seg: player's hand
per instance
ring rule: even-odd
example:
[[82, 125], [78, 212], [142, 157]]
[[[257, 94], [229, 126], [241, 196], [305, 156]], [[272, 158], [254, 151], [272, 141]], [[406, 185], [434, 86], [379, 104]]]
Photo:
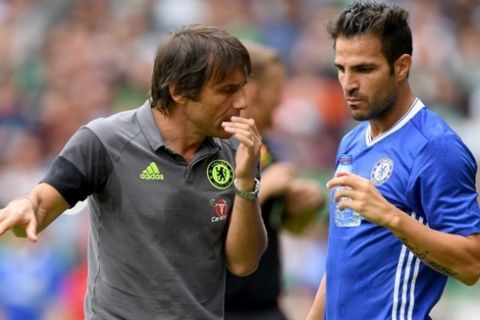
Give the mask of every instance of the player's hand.
[[257, 167], [259, 155], [262, 144], [262, 139], [253, 119], [249, 119], [233, 116], [230, 121], [223, 122], [222, 125], [226, 132], [231, 133], [240, 143], [237, 149], [236, 156], [236, 166], [235, 171], [237, 179], [253, 182], [257, 172]]
[[[369, 180], [354, 174], [348, 173], [344, 175], [335, 177], [326, 183], [328, 188], [345, 187], [349, 187], [338, 189], [335, 193], [334, 199], [340, 209], [349, 208], [357, 212], [371, 222], [381, 226], [388, 226], [393, 217], [388, 213], [396, 211], [394, 206], [387, 201]], [[344, 197], [350, 198], [338, 201]]]
[[295, 168], [292, 164], [285, 162], [277, 162], [272, 164], [262, 171], [262, 187], [260, 191], [260, 197], [265, 199], [276, 196], [284, 195], [293, 182], [295, 173]]
[[33, 200], [27, 197], [22, 197], [13, 200], [4, 208], [0, 210], [0, 236], [9, 230], [12, 230], [17, 237], [26, 237], [33, 242], [37, 242], [37, 221], [35, 213], [36, 208]]

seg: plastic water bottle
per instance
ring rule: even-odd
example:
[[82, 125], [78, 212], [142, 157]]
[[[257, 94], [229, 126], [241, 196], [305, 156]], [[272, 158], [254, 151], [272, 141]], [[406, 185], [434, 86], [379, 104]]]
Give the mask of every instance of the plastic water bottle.
[[[361, 215], [349, 208], [346, 208], [342, 210], [339, 209], [337, 203], [335, 210], [335, 224], [339, 227], [355, 227], [361, 225]], [[339, 160], [339, 164], [336, 171], [335, 176], [340, 176], [345, 173], [351, 173], [353, 168], [352, 167], [352, 162], [353, 160], [351, 154], [341, 154]], [[341, 202], [347, 198], [342, 198], [338, 201]], [[338, 190], [345, 187], [337, 187], [336, 190]]]

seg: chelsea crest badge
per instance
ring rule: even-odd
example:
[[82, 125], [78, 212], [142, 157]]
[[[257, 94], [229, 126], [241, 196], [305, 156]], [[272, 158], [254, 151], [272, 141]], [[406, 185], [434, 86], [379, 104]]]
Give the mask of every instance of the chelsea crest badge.
[[372, 170], [370, 179], [374, 185], [380, 185], [386, 182], [390, 177], [393, 171], [393, 161], [389, 158], [383, 158], [378, 161], [377, 161]]

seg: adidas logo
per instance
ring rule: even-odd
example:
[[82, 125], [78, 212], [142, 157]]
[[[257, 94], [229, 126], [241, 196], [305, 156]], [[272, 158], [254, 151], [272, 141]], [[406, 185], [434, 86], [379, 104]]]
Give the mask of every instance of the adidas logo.
[[143, 180], [164, 180], [164, 176], [160, 171], [157, 166], [154, 162], [151, 162], [139, 175], [140, 179]]

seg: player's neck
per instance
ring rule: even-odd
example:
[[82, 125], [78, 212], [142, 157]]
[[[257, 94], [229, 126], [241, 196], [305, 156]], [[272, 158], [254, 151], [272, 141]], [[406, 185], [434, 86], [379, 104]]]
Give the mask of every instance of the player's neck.
[[409, 89], [408, 92], [403, 94], [399, 94], [397, 99], [393, 105], [388, 109], [388, 111], [378, 117], [370, 120], [371, 139], [374, 139], [388, 131], [392, 128], [407, 114], [414, 104], [416, 99], [413, 95]]

